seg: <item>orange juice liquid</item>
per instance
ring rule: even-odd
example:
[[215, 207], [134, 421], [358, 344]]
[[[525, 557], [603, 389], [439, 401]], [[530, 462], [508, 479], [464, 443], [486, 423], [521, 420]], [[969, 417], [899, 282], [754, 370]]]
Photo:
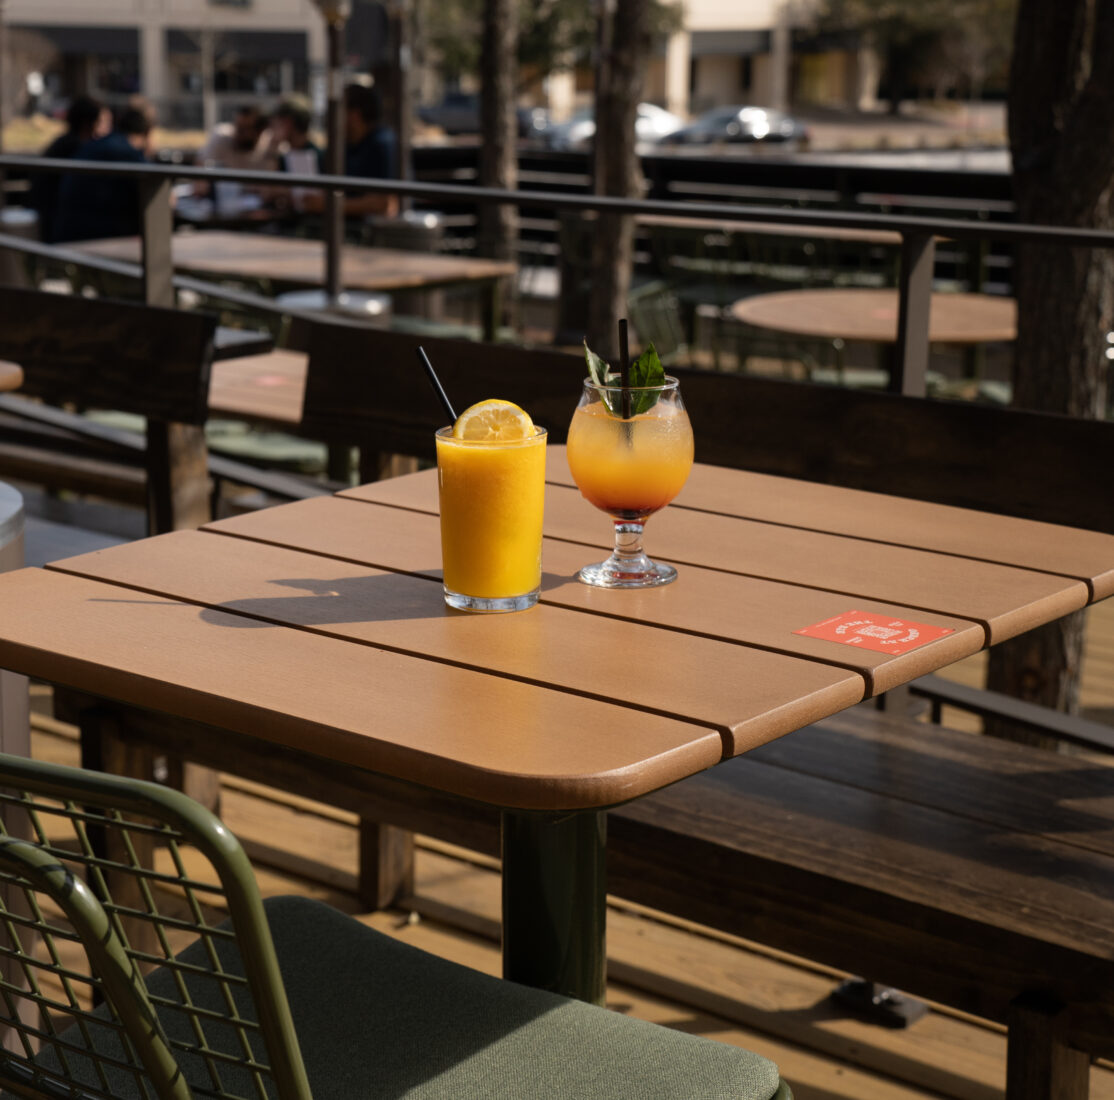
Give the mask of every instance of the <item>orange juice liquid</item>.
[[540, 429], [533, 438], [514, 442], [481, 442], [456, 440], [439, 432], [436, 438], [444, 585], [454, 592], [481, 598], [501, 598], [523, 595], [539, 588], [545, 473], [545, 431]]
[[598, 508], [612, 515], [648, 515], [669, 503], [683, 487], [693, 464], [693, 437], [690, 422], [684, 409], [661, 401], [648, 411], [625, 421], [611, 415], [601, 402], [576, 408], [571, 422], [567, 442], [567, 455], [571, 473], [583, 496]]

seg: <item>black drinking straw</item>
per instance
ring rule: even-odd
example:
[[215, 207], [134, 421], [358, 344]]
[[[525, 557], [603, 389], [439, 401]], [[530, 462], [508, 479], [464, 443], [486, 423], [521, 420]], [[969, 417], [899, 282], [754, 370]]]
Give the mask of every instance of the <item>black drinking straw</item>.
[[455, 423], [457, 416], [445, 392], [423, 347], [419, 346], [416, 350], [417, 355], [436, 394], [442, 406], [449, 417], [451, 423]]
[[621, 401], [622, 419], [631, 419], [630, 369], [627, 318], [620, 318], [619, 323], [620, 361]]

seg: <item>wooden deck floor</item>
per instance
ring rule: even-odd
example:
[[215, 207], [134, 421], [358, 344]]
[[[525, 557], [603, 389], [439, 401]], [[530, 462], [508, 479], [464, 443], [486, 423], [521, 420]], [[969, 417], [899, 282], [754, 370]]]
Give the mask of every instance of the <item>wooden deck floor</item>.
[[[756, 1050], [777, 1061], [799, 1100], [925, 1100], [945, 1097], [960, 1100], [996, 1100], [1004, 1095], [1005, 1039], [1002, 1029], [936, 1007], [910, 1029], [894, 1031], [846, 1017], [827, 998], [840, 973], [613, 900], [608, 913], [608, 1005], [615, 1010]], [[499, 971], [499, 871], [493, 861], [432, 841], [421, 841], [415, 894], [398, 910], [363, 913], [356, 899], [356, 833], [353, 815], [225, 776], [221, 815], [249, 850], [263, 894], [298, 893], [321, 898], [377, 928], [433, 952], [490, 973]], [[49, 690], [34, 685], [33, 753], [37, 758], [77, 763], [76, 733], [49, 717]], [[1092, 1069], [1092, 1100], [1114, 1100], [1114, 1066], [1099, 1064]]]

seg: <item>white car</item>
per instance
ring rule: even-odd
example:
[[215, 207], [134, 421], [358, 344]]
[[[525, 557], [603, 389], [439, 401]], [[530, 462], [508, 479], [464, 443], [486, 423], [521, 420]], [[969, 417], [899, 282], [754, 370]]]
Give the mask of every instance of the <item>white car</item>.
[[[581, 150], [591, 147], [595, 131], [594, 108], [584, 108], [574, 113], [566, 122], [550, 126], [546, 139], [548, 147], [559, 150]], [[635, 127], [637, 142], [654, 143], [684, 126], [684, 120], [658, 106], [648, 103], [640, 103], [637, 107]]]

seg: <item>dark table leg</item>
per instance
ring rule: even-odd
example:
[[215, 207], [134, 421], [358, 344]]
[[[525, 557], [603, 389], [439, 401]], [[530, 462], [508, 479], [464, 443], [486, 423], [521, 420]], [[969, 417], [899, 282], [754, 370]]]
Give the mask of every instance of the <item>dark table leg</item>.
[[604, 1004], [606, 977], [606, 871], [605, 866], [606, 812], [600, 811], [554, 814], [504, 811], [502, 815], [503, 891], [503, 970], [507, 979], [598, 1004]]

